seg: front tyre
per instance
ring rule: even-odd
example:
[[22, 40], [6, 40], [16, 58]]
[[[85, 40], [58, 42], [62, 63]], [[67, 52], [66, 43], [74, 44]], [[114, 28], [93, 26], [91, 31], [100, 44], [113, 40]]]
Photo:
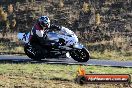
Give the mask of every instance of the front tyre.
[[75, 60], [79, 62], [87, 62], [88, 61], [90, 56], [89, 57], [89, 53], [87, 49], [85, 48], [81, 48], [83, 49], [79, 49], [70, 51], [70, 56]]

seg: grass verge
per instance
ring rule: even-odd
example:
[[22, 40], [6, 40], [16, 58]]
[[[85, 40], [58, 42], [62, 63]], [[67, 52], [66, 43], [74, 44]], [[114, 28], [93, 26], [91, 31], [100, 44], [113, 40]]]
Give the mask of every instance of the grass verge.
[[115, 42], [118, 44], [113, 43], [113, 41], [101, 41], [103, 42], [90, 43], [86, 43], [86, 45], [87, 47], [90, 52], [92, 58], [99, 59], [108, 60], [123, 61], [128, 61], [132, 60], [132, 50], [131, 52], [132, 46], [128, 45], [123, 44], [125, 45], [121, 44], [123, 43], [120, 44], [120, 42]]
[[2, 54], [6, 53], [10, 54], [17, 53], [15, 54], [19, 53], [18, 54], [24, 53], [24, 49], [23, 46], [20, 45], [13, 42], [4, 42], [6, 43], [1, 42], [0, 45], [0, 53], [4, 53]]
[[120, 52], [112, 50], [114, 51], [110, 51], [106, 50], [103, 52], [95, 51], [91, 51], [90, 53], [92, 58], [97, 59], [104, 60], [108, 60], [121, 61], [132, 61], [132, 51]]
[[[31, 63], [23, 64], [4, 63], [0, 64], [0, 88], [94, 88], [98, 87], [105, 88], [123, 88], [123, 85], [111, 84], [99, 84], [101, 85], [95, 84], [89, 84], [81, 86], [77, 84], [73, 83], [75, 82], [73, 81], [76, 76], [77, 71], [79, 67], [80, 66], [74, 65], [60, 65], [42, 64], [29, 64]], [[128, 74], [132, 75], [132, 69], [130, 68], [124, 68], [110, 67], [92, 66], [83, 66], [83, 67], [86, 71], [86, 73], [91, 73], [91, 74], [95, 73], [100, 74]]]

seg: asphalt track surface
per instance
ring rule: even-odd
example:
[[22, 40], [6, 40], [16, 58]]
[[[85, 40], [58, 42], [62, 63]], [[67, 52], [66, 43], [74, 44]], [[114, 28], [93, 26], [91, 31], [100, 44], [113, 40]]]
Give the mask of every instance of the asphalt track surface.
[[104, 60], [90, 59], [89, 61], [81, 63], [82, 62], [78, 62], [74, 60], [71, 58], [59, 58], [55, 59], [55, 58], [50, 59], [52, 58], [48, 59], [44, 59], [40, 61], [34, 61], [26, 56], [11, 55], [0, 55], [0, 64], [3, 63], [36, 63], [51, 64], [62, 64], [66, 65], [64, 64], [73, 65], [86, 65], [101, 66], [105, 66], [120, 67], [132, 67], [132, 61], [116, 61], [108, 60]]

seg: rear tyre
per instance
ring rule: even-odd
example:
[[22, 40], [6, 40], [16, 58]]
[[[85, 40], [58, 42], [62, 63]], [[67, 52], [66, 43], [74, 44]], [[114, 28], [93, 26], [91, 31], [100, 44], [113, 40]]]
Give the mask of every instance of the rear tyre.
[[25, 54], [30, 58], [34, 58], [34, 56], [32, 46], [28, 45], [29, 44], [25, 44], [24, 49]]
[[70, 51], [70, 56], [75, 60], [79, 62], [87, 62], [88, 61], [90, 56], [89, 57], [89, 53], [87, 49], [85, 48], [81, 48], [83, 49], [74, 50]]
[[30, 58], [34, 60], [37, 60], [38, 61], [42, 59], [42, 54], [40, 50], [38, 49], [40, 48], [35, 48], [32, 46], [28, 44], [25, 44], [24, 49], [25, 54]]

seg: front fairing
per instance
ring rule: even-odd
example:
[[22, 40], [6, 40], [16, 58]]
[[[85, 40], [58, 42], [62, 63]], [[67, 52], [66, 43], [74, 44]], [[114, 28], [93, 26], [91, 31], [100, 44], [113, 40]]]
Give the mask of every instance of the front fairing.
[[73, 48], [77, 49], [81, 49], [84, 48], [84, 45], [83, 45], [79, 43], [76, 44], [75, 45], [74, 43]]
[[53, 32], [55, 31], [49, 32], [47, 34], [47, 39], [49, 40], [53, 40], [57, 42], [58, 42], [60, 38], [64, 39], [66, 44], [66, 46], [74, 45], [74, 44], [78, 43], [78, 39], [74, 32], [68, 29], [69, 28], [62, 27], [60, 31], [57, 31]]

